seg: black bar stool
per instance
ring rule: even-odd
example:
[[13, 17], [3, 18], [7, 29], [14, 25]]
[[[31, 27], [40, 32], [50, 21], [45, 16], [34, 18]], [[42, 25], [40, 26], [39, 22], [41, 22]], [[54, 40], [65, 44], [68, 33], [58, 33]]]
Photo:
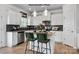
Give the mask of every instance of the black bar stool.
[[[37, 33], [38, 42], [38, 46], [37, 50], [39, 53], [39, 43], [41, 43], [41, 52], [42, 54], [46, 49], [46, 54], [49, 52], [47, 52], [49, 49], [51, 55], [51, 48], [50, 43], [50, 39], [47, 38], [47, 33]], [[42, 44], [46, 44], [46, 48], [42, 46], [44, 45]], [[49, 43], [49, 48], [47, 47], [47, 43]], [[44, 48], [44, 51], [43, 50]]]
[[27, 37], [26, 43], [26, 47], [25, 52], [26, 54], [28, 43], [28, 42], [32, 42], [33, 46], [32, 44], [33, 49], [32, 47], [33, 53], [34, 55], [34, 51], [35, 45], [34, 46], [36, 39], [35, 37], [34, 39], [34, 33], [26, 33], [26, 39]]

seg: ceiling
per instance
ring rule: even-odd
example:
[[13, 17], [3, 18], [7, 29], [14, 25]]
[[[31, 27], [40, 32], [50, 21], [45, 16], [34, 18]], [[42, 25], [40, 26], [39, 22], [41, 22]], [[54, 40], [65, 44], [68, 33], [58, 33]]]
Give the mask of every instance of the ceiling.
[[62, 4], [11, 4], [13, 5], [20, 8], [24, 9], [26, 11], [33, 12], [34, 10], [37, 11], [44, 11], [45, 9], [50, 10], [61, 9], [62, 8]]

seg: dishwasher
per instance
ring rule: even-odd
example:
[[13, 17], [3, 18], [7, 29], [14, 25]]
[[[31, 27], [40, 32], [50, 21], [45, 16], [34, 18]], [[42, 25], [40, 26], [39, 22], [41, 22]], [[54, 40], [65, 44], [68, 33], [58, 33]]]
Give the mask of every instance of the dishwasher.
[[22, 31], [18, 32], [18, 39], [17, 43], [19, 44], [24, 42], [24, 33], [25, 32]]

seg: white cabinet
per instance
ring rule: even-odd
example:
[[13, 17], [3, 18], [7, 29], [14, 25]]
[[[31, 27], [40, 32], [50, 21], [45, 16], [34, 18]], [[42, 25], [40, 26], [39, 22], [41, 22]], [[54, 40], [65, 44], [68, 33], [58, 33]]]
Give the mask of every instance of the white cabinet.
[[55, 42], [62, 42], [62, 31], [56, 31], [54, 36]]
[[55, 13], [57, 14], [52, 14], [51, 17], [51, 24], [54, 25], [63, 25], [63, 14], [61, 13]]
[[8, 14], [9, 20], [8, 24], [15, 24], [16, 22], [16, 16], [15, 12], [11, 11], [9, 11], [9, 16]]
[[17, 44], [18, 38], [18, 33], [17, 32], [13, 32], [12, 37], [13, 35], [12, 40], [12, 46], [15, 46]]
[[18, 38], [18, 33], [16, 32], [7, 32], [7, 46], [10, 47], [15, 46], [17, 44]]
[[5, 5], [0, 5], [0, 47], [5, 47], [6, 45], [6, 40], [7, 42], [6, 35], [6, 27], [7, 15], [7, 10]]
[[20, 25], [22, 16], [21, 17], [21, 13], [16, 13], [16, 24], [19, 25]]
[[15, 24], [20, 25], [21, 18], [21, 14], [17, 12], [10, 10], [9, 9], [8, 15], [8, 19], [7, 24]]
[[69, 5], [63, 5], [63, 40], [64, 44], [66, 44], [70, 46], [75, 47], [75, 39], [76, 41], [75, 34], [76, 30], [75, 25], [75, 20], [76, 22], [75, 15], [75, 5], [71, 5], [73, 4]]

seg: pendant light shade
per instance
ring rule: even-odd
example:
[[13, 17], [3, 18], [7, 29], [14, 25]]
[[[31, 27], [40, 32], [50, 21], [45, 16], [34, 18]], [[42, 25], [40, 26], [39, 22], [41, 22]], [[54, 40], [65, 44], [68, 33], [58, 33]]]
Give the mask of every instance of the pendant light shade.
[[37, 14], [35, 10], [33, 13], [34, 18], [35, 17], [36, 17]]
[[44, 17], [45, 15], [46, 17], [48, 12], [47, 9], [45, 9], [44, 13]]

